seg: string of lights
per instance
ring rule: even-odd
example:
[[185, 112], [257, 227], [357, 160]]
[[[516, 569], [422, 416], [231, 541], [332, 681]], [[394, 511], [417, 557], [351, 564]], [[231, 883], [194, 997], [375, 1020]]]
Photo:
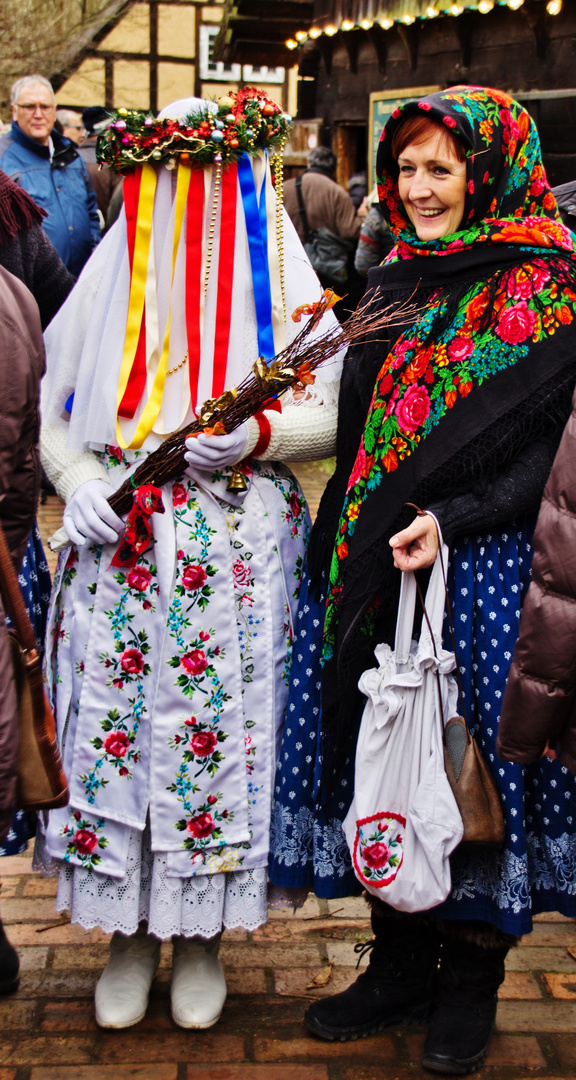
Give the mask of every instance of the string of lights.
[[[310, 40], [316, 40], [322, 36], [333, 37], [341, 31], [346, 32], [360, 29], [369, 30], [375, 25], [385, 30], [391, 29], [395, 24], [410, 26], [419, 19], [428, 20], [443, 16], [457, 17], [467, 11], [477, 11], [483, 14], [488, 14], [498, 7], [507, 7], [515, 12], [523, 6], [525, 0], [462, 0], [450, 3], [431, 3], [426, 0], [397, 0], [397, 3], [382, 4], [383, 11], [380, 17], [375, 18], [365, 17], [355, 21], [345, 17], [323, 25], [313, 25], [309, 29], [297, 31], [294, 36], [285, 42], [287, 48], [293, 52]], [[562, 11], [563, 0], [542, 0], [549, 15], [557, 15]]]

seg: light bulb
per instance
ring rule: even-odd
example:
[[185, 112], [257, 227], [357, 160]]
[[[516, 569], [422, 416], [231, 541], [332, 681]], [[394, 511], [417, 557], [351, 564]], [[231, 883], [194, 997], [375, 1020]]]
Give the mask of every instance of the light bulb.
[[322, 32], [320, 28], [316, 27], [312, 27], [309, 31], [309, 35], [311, 39], [316, 39], [321, 36]]
[[479, 0], [478, 9], [481, 13], [485, 14], [489, 13], [493, 10], [494, 6], [494, 0]]
[[297, 32], [296, 31], [295, 37], [298, 42], [301, 42], [306, 40], [308, 36], [307, 32], [302, 30]]
[[406, 14], [408, 15], [403, 16], [401, 21], [406, 25], [411, 25], [416, 21], [415, 16], [410, 15]]
[[360, 24], [362, 29], [367, 30], [369, 30], [373, 25], [373, 21], [368, 19], [363, 19]]
[[330, 26], [325, 27], [324, 31], [327, 36], [333, 36], [338, 32], [336, 27], [332, 25], [328, 25]]
[[380, 26], [386, 30], [391, 28], [394, 24], [394, 20], [388, 18], [384, 18], [380, 20]]
[[438, 17], [440, 13], [438, 8], [429, 5], [426, 9], [426, 17], [430, 19]]
[[512, 10], [518, 10], [523, 4], [525, 0], [507, 0], [507, 6]]
[[550, 15], [555, 15], [559, 14], [562, 9], [562, 0], [548, 0], [547, 6], [547, 10]]
[[291, 51], [297, 48], [298, 46], [298, 42], [292, 39], [288, 39], [285, 43], [286, 47]]
[[354, 29], [354, 23], [349, 20], [344, 20], [342, 21], [341, 26], [342, 30], [347, 31]]

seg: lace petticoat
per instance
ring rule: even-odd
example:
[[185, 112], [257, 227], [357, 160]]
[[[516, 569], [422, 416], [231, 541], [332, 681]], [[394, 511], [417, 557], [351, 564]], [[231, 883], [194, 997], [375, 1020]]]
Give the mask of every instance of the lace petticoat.
[[126, 875], [118, 879], [54, 860], [46, 852], [41, 835], [37, 839], [33, 866], [49, 876], [59, 874], [56, 911], [70, 911], [72, 921], [87, 929], [98, 927], [108, 933], [119, 931], [129, 936], [135, 933], [141, 920], [148, 923], [148, 932], [161, 939], [167, 939], [173, 936], [212, 938], [224, 928], [252, 931], [267, 921], [267, 869], [261, 868], [183, 878], [168, 877], [166, 873], [166, 857], [161, 853], [151, 853], [148, 829], [142, 834], [134, 830], [130, 833]]

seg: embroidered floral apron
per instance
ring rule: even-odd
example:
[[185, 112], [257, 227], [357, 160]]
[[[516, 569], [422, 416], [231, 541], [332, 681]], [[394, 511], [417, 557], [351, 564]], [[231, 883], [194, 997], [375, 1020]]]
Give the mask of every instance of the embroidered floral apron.
[[[48, 635], [47, 670], [71, 794], [70, 806], [50, 814], [45, 843], [51, 856], [116, 877], [124, 877], [130, 829], [142, 830], [149, 821], [152, 850], [167, 853], [167, 874], [177, 877], [267, 866], [272, 781], [285, 708], [292, 634], [309, 514], [295, 478], [284, 467], [255, 463], [246, 495], [238, 498], [225, 492], [231, 469], [189, 477], [162, 488], [165, 513], [152, 516], [153, 543], [132, 569], [109, 568], [115, 545], [72, 547], [61, 555], [55, 579]], [[108, 468], [122, 473], [132, 463], [114, 447], [103, 457]]]

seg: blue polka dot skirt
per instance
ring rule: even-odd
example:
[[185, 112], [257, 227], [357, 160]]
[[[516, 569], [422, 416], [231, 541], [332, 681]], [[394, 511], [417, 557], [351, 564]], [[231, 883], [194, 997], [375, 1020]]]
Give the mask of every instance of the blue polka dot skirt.
[[[558, 762], [544, 758], [529, 768], [499, 761], [495, 745], [501, 703], [518, 630], [521, 605], [529, 583], [532, 554], [531, 539], [534, 526], [533, 517], [482, 537], [458, 539], [452, 550], [448, 581], [467, 719], [493, 774], [501, 797], [506, 824], [506, 839], [503, 849], [472, 852], [458, 849], [451, 858], [452, 889], [447, 901], [432, 910], [439, 919], [485, 920], [514, 935], [530, 932], [533, 914], [550, 910], [576, 917], [576, 779]], [[309, 587], [303, 589], [294, 649], [293, 674], [284, 739], [276, 777], [270, 874], [272, 882], [285, 887], [306, 885], [321, 897], [340, 897], [358, 891], [341, 825], [351, 800], [353, 773], [351, 762], [335, 797], [341, 820], [326, 820], [314, 802], [320, 776], [317, 750], [320, 727], [320, 660], [324, 602], [313, 597]]]
[[[43, 643], [51, 589], [51, 579], [38, 527], [35, 522], [23, 560], [19, 575], [19, 583], [29, 617], [39, 643]], [[0, 857], [18, 854], [25, 851], [29, 840], [35, 835], [37, 814], [18, 810], [14, 814], [8, 834], [0, 848]]]

